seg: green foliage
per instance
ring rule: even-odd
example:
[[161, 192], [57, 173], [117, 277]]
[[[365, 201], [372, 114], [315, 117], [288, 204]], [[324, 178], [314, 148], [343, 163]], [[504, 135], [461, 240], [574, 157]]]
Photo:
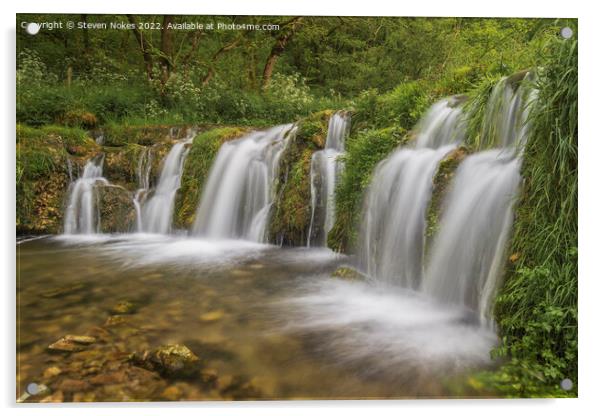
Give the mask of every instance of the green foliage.
[[419, 82], [402, 82], [391, 91], [385, 94], [379, 94], [377, 90], [373, 89], [362, 92], [355, 103], [355, 109], [357, 114], [354, 120], [357, 124], [357, 128], [382, 128], [394, 125], [401, 127], [408, 130], [414, 126], [423, 112], [428, 106], [430, 100], [427, 88]]
[[347, 142], [347, 153], [343, 158], [345, 168], [336, 189], [336, 218], [335, 223], [328, 237], [328, 246], [334, 250], [349, 252], [353, 249], [356, 240], [362, 206], [363, 193], [370, 183], [375, 166], [397, 147], [406, 142], [405, 130], [399, 127], [392, 127], [378, 130], [364, 130], [351, 135]]
[[[566, 377], [577, 383], [577, 118], [577, 40], [552, 39], [548, 48], [547, 63], [540, 71], [537, 83], [539, 97], [532, 112], [532, 132], [524, 151], [523, 175], [525, 182], [521, 198], [518, 202], [517, 217], [510, 249], [516, 260], [497, 299], [495, 312], [503, 343], [495, 354], [512, 358], [495, 377], [511, 395], [525, 396], [537, 394], [539, 388], [544, 395], [549, 391], [557, 392], [558, 383]], [[569, 395], [576, 395], [575, 389]]]
[[197, 135], [194, 139], [184, 166], [181, 182], [181, 187], [176, 198], [174, 220], [175, 218], [175, 226], [181, 228], [189, 228], [194, 222], [194, 217], [203, 189], [204, 184], [207, 178], [215, 157], [224, 142], [238, 138], [248, 131], [247, 129], [238, 127], [221, 127], [205, 131]]
[[16, 178], [17, 203], [16, 208], [16, 216], [17, 230], [21, 232], [33, 233], [42, 232], [59, 232], [62, 220], [62, 209], [63, 197], [68, 185], [67, 166], [66, 161], [69, 153], [90, 155], [98, 149], [96, 144], [82, 129], [51, 125], [35, 128], [18, 124], [16, 132], [17, 139]]

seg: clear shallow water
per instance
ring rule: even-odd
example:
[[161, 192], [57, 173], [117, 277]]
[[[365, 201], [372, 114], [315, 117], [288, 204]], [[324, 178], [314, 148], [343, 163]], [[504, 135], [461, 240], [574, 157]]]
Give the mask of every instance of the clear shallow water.
[[[325, 249], [287, 249], [239, 240], [204, 240], [145, 234], [117, 236], [64, 236], [26, 241], [17, 246], [19, 277], [17, 289], [19, 327], [17, 352], [19, 393], [29, 382], [39, 382], [42, 373], [50, 366], [69, 367], [72, 375], [80, 371], [77, 363], [63, 356], [49, 353], [45, 347], [67, 334], [84, 334], [97, 327], [103, 328], [115, 304], [126, 299], [139, 306], [135, 313], [127, 316], [127, 330], [109, 328], [110, 334], [102, 348], [121, 353], [139, 352], [169, 343], [185, 344], [204, 361], [204, 366], [218, 374], [218, 388], [205, 389], [195, 380], [161, 380], [160, 389], [136, 399], [166, 400], [160, 392], [174, 384], [184, 393], [180, 399], [217, 399], [232, 398], [226, 393], [229, 380], [240, 379], [253, 386], [239, 393], [235, 398], [376, 398], [450, 395], [449, 382], [469, 371], [491, 366], [489, 351], [496, 341], [495, 334], [472, 323], [471, 317], [464, 311], [441, 306], [416, 293], [359, 281], [347, 281], [331, 278], [330, 273], [350, 259]], [[96, 400], [116, 400], [111, 389], [92, 387]], [[88, 349], [101, 348], [98, 342]]]

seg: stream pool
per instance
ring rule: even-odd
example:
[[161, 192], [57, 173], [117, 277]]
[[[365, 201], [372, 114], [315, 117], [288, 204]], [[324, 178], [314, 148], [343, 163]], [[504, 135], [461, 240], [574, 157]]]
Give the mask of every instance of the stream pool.
[[[30, 383], [45, 384], [49, 389], [46, 395], [32, 396], [29, 401], [73, 401], [279, 399], [331, 399], [445, 397], [461, 395], [453, 386], [474, 372], [494, 366], [488, 354], [497, 341], [494, 331], [477, 325], [466, 311], [440, 305], [414, 292], [368, 282], [330, 277], [335, 269], [354, 260], [326, 249], [287, 248], [236, 240], [205, 240], [163, 235], [130, 234], [124, 235], [58, 236], [17, 242], [17, 398], [23, 394]], [[134, 367], [130, 356], [169, 344], [183, 344], [202, 360], [202, 369], [190, 378], [171, 378]], [[95, 342], [75, 352], [52, 352], [46, 347], [68, 334], [94, 336]], [[125, 314], [114, 312], [120, 301], [132, 306]]]

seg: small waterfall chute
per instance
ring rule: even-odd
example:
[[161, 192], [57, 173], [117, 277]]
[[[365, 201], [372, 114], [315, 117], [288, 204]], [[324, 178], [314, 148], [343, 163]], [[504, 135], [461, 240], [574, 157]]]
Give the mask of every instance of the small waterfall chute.
[[360, 269], [377, 281], [413, 288], [419, 287], [422, 277], [424, 242], [426, 223], [426, 211], [432, 195], [433, 178], [439, 163], [464, 137], [464, 122], [457, 98], [451, 97], [435, 103], [418, 124], [416, 130], [416, 139], [414, 143], [400, 148], [378, 165], [364, 201], [358, 256]]
[[520, 86], [513, 85], [505, 77], [494, 88], [488, 102], [482, 128], [482, 136], [497, 148], [482, 151], [467, 157], [457, 169], [441, 218], [439, 230], [434, 239], [432, 252], [421, 290], [443, 302], [464, 306], [477, 314], [481, 323], [490, 324], [491, 309], [495, 291], [499, 284], [507, 242], [513, 224], [513, 204], [518, 194], [521, 181], [520, 170], [522, 158], [521, 148], [529, 136], [529, 112], [533, 101], [537, 96], [537, 90], [532, 90], [528, 82], [521, 82]]
[[148, 147], [141, 151], [139, 157], [136, 174], [137, 177], [138, 187], [134, 195], [133, 201], [136, 212], [136, 225], [138, 233], [143, 231], [142, 214], [142, 204], [150, 189], [150, 176], [152, 167], [153, 157], [152, 147]]
[[[148, 192], [149, 196], [141, 206], [139, 220], [139, 231], [150, 233], [166, 234], [171, 231], [173, 213], [176, 195], [181, 183], [181, 178], [183, 171], [185, 161], [189, 151], [189, 146], [192, 142], [195, 136], [195, 132], [191, 129], [185, 138], [174, 144], [162, 163], [162, 169], [155, 189]], [[144, 181], [149, 181], [145, 171], [144, 176]]]
[[273, 127], [264, 131], [255, 131], [235, 140], [224, 143], [221, 147], [211, 168], [196, 214], [196, 218], [192, 232], [196, 235], [211, 238], [238, 238], [261, 242], [265, 242], [270, 209], [273, 199], [273, 184], [276, 178], [280, 159], [295, 129], [292, 124]]
[[349, 133], [350, 123], [349, 115], [344, 112], [337, 112], [330, 118], [328, 131], [324, 149], [313, 153], [311, 161], [310, 174], [311, 204], [311, 215], [307, 241], [307, 246], [325, 246], [328, 234], [334, 225], [335, 203], [335, 187], [343, 167], [340, 157], [345, 153], [345, 141]]
[[87, 161], [80, 177], [72, 183], [69, 188], [69, 194], [67, 206], [65, 211], [64, 230], [64, 234], [94, 234], [98, 232], [99, 228], [99, 220], [96, 187], [99, 184], [109, 184], [108, 180], [103, 177], [103, 172], [104, 154], [100, 154]]

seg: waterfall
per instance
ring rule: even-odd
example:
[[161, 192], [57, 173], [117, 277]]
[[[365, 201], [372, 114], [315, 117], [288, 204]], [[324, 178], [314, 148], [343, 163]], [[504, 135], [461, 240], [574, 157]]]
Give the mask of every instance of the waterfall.
[[423, 250], [426, 221], [426, 211], [432, 195], [432, 181], [440, 160], [455, 147], [464, 137], [464, 126], [457, 98], [453, 97], [434, 104], [417, 126], [416, 140], [413, 144], [399, 149], [377, 166], [373, 179], [365, 197], [359, 245], [359, 258], [360, 268], [375, 280], [417, 289], [422, 279]]
[[512, 203], [520, 182], [520, 158], [514, 157], [514, 153], [506, 150], [494, 149], [477, 153], [466, 158], [457, 169], [445, 210], [442, 216], [440, 227], [433, 244], [432, 256], [427, 268], [423, 290], [446, 303], [465, 305], [471, 309], [477, 311], [482, 321], [486, 318], [504, 257], [506, 241], [513, 221]]
[[82, 175], [74, 182], [70, 185], [69, 192], [68, 202], [65, 213], [64, 230], [64, 234], [93, 234], [98, 231], [99, 223], [99, 216], [97, 210], [97, 205], [96, 184], [108, 184], [108, 181], [102, 176], [103, 170], [104, 155], [100, 154], [90, 159], [85, 165]]
[[307, 246], [325, 246], [328, 234], [334, 224], [335, 202], [334, 193], [338, 177], [342, 168], [342, 162], [338, 159], [344, 154], [345, 146], [345, 140], [349, 132], [349, 116], [343, 112], [337, 112], [330, 118], [327, 136], [324, 150], [314, 152], [311, 161], [310, 188], [311, 192], [311, 218], [308, 233]]
[[192, 232], [197, 235], [213, 238], [240, 238], [264, 243], [270, 210], [273, 199], [273, 184], [277, 175], [280, 158], [290, 138], [294, 133], [293, 125], [289, 124], [271, 128], [267, 130], [253, 132], [239, 139], [227, 142], [222, 145], [211, 168], [196, 214], [196, 218]]
[[133, 201], [136, 212], [136, 223], [138, 232], [143, 232], [142, 215], [142, 204], [150, 188], [150, 174], [153, 160], [152, 147], [147, 147], [140, 154], [137, 167], [136, 176], [137, 176], [138, 188], [135, 193]]
[[488, 102], [482, 128], [483, 133], [490, 143], [496, 143], [498, 148], [480, 152], [466, 158], [457, 169], [441, 218], [440, 227], [433, 244], [432, 255], [426, 272], [422, 290], [443, 302], [463, 305], [476, 312], [480, 321], [489, 324], [493, 296], [497, 287], [505, 256], [507, 240], [513, 223], [513, 203], [518, 193], [520, 182], [521, 148], [528, 136], [529, 124], [528, 116], [531, 104], [536, 99], [537, 91], [530, 88], [529, 83], [522, 83], [514, 89], [507, 79], [502, 79], [494, 88]]
[[[138, 225], [138, 230], [143, 232], [165, 234], [171, 232], [172, 219], [176, 194], [180, 186], [185, 160], [189, 150], [189, 146], [192, 142], [196, 133], [192, 129], [187, 134], [186, 138], [174, 144], [170, 151], [163, 161], [160, 175], [155, 189], [149, 193], [150, 197], [141, 206]], [[144, 167], [140, 167], [140, 175], [139, 180], [142, 185], [149, 185], [149, 168], [150, 163], [147, 159], [146, 163], [141, 162]]]

